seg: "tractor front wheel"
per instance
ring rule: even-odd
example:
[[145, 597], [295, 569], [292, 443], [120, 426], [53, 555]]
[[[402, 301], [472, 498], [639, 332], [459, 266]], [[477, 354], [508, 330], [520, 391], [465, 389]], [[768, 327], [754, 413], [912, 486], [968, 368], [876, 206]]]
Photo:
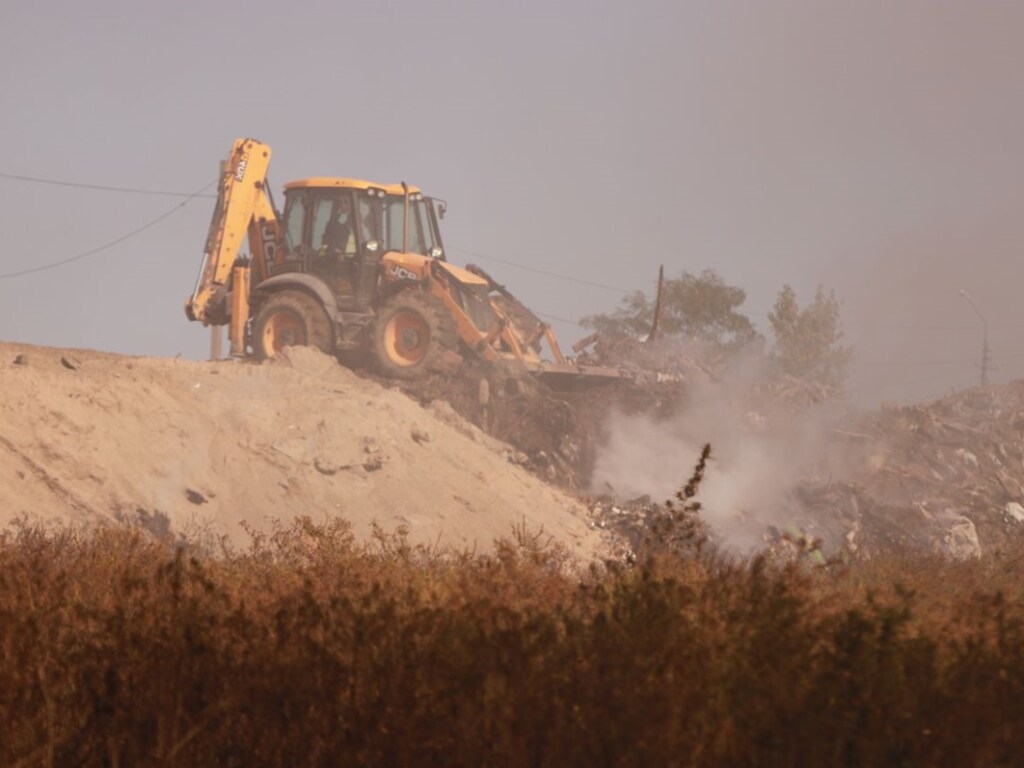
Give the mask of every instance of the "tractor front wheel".
[[410, 288], [387, 300], [378, 313], [373, 331], [372, 348], [377, 365], [384, 375], [405, 379], [414, 379], [441, 368], [446, 354], [457, 350], [458, 340], [454, 319], [440, 300], [425, 292]]

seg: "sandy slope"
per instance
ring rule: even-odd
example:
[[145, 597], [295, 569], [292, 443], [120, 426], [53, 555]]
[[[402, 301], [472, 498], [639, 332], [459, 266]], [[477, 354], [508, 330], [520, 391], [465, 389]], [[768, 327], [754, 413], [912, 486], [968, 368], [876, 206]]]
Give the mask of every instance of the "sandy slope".
[[583, 506], [506, 461], [500, 445], [443, 407], [424, 408], [400, 393], [358, 377], [331, 359], [308, 349], [292, 350], [287, 359], [263, 364], [131, 358], [95, 352], [0, 343], [0, 525], [23, 513], [63, 520], [105, 520], [118, 515], [167, 514], [175, 531], [199, 524], [240, 539], [243, 520], [262, 528], [269, 519], [338, 514], [351, 520], [358, 534], [366, 536], [374, 519], [388, 530], [405, 523], [413, 541], [487, 548], [496, 537], [509, 535], [514, 523], [545, 531], [585, 556], [597, 551], [602, 541], [588, 524]]

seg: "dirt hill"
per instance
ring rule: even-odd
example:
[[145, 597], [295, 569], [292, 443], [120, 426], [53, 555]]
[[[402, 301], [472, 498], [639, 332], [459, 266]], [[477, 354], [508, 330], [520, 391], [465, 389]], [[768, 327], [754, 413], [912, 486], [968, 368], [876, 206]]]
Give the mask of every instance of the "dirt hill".
[[273, 363], [199, 362], [119, 356], [96, 352], [0, 343], [0, 526], [23, 514], [56, 520], [101, 521], [118, 518], [169, 521], [172, 531], [199, 529], [244, 539], [243, 522], [261, 529], [272, 519], [289, 520], [298, 515], [340, 515], [352, 521], [356, 535], [368, 536], [374, 520], [387, 531], [407, 525], [411, 541], [488, 549], [496, 537], [510, 536], [514, 524], [550, 534], [584, 557], [594, 555], [603, 546], [582, 505], [509, 462], [514, 452], [464, 420], [441, 401], [425, 407], [399, 392], [358, 376], [328, 357], [309, 349], [294, 349]]

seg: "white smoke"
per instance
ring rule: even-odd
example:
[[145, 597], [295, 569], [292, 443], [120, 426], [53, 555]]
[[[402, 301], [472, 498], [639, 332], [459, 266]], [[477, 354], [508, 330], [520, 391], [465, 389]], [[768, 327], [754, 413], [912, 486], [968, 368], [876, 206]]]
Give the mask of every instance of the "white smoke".
[[757, 543], [767, 525], [785, 526], [791, 520], [790, 492], [801, 478], [811, 472], [827, 471], [827, 432], [837, 410], [827, 406], [786, 408], [766, 395], [760, 383], [766, 381], [756, 361], [733, 369], [722, 381], [695, 384], [670, 418], [657, 419], [648, 415], [632, 416], [612, 412], [606, 425], [607, 440], [597, 455], [591, 489], [597, 493], [613, 493], [622, 500], [647, 494], [656, 502], [671, 498], [690, 478], [704, 444], [711, 443], [711, 458], [698, 494], [704, 519], [724, 538], [726, 544], [744, 550]]

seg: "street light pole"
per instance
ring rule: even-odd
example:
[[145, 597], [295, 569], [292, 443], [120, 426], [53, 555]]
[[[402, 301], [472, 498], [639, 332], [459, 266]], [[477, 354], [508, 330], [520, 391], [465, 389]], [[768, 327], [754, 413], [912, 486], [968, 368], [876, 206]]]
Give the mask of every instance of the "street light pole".
[[988, 343], [987, 320], [979, 309], [965, 289], [960, 289], [960, 293], [968, 302], [981, 320], [983, 325], [983, 343], [981, 367], [981, 385], [984, 387], [988, 385], [988, 371], [990, 360], [990, 351]]

